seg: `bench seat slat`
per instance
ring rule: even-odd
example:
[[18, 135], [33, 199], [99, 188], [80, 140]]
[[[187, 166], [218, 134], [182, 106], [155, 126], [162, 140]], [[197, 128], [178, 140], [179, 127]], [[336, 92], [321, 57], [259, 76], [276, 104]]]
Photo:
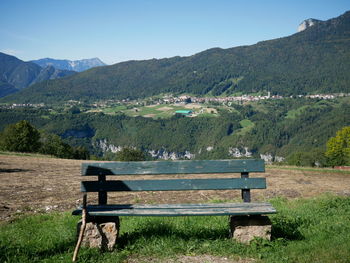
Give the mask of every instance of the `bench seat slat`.
[[85, 176], [108, 175], [143, 175], [174, 174], [199, 174], [222, 173], [260, 172], [265, 172], [264, 161], [259, 159], [249, 159], [245, 160], [205, 160], [183, 161], [173, 161], [169, 162], [159, 161], [135, 162], [118, 162], [96, 163], [82, 163], [82, 175]]
[[168, 191], [191, 190], [220, 190], [243, 189], [266, 189], [266, 178], [217, 178], [215, 179], [180, 179], [158, 180], [128, 180], [118, 181], [120, 180], [102, 182], [94, 181], [83, 181], [81, 184], [81, 192], [118, 191]]
[[[216, 215], [239, 214], [269, 214], [277, 212], [270, 203], [222, 203], [218, 204], [212, 203], [210, 204], [170, 204], [148, 205], [132, 205], [127, 204], [123, 205], [104, 205], [106, 206], [91, 205], [87, 207], [90, 215], [111, 215], [115, 216], [120, 215], [148, 215], [155, 216], [157, 212], [160, 216], [169, 215], [184, 215], [184, 213], [191, 215], [203, 215], [204, 212], [208, 212], [208, 215]], [[81, 213], [81, 209], [77, 209], [72, 214], [77, 215]]]
[[[88, 206], [87, 208], [89, 215], [94, 216], [182, 216], [227, 215], [237, 215], [270, 214], [276, 213], [276, 211], [270, 203], [224, 203], [220, 204], [177, 204], [141, 205], [117, 205], [95, 206]], [[77, 215], [81, 214], [81, 209], [74, 210], [72, 215]]]

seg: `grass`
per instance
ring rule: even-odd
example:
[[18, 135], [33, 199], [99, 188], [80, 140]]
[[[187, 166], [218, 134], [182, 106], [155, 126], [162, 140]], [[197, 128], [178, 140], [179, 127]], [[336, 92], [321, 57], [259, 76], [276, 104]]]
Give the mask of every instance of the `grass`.
[[[279, 213], [270, 217], [273, 224], [273, 241], [254, 240], [250, 245], [245, 245], [234, 242], [228, 238], [227, 217], [179, 217], [175, 218], [123, 217], [121, 223], [121, 235], [117, 249], [113, 252], [102, 252], [92, 249], [82, 249], [79, 255], [79, 262], [125, 262], [129, 257], [138, 259], [138, 263], [152, 258], [161, 261], [183, 255], [209, 255], [232, 258], [238, 257], [255, 259], [259, 262], [330, 262], [350, 262], [350, 197], [322, 196], [312, 199], [289, 200], [282, 199], [271, 200]], [[0, 225], [0, 262], [70, 262], [75, 244], [75, 226], [78, 218], [72, 216], [68, 213], [54, 213], [41, 215], [29, 216], [18, 219], [13, 222]]]
[[255, 124], [250, 120], [248, 119], [244, 119], [240, 121], [240, 124], [242, 127], [237, 133], [241, 135], [243, 135], [249, 132], [254, 126]]
[[292, 120], [297, 119], [295, 118], [303, 112], [303, 111], [309, 107], [311, 106], [306, 105], [301, 107], [300, 107], [296, 109], [290, 110], [288, 111], [286, 117], [284, 118]]
[[123, 105], [117, 105], [119, 106], [107, 107], [109, 108], [104, 108], [103, 111], [105, 114], [115, 114], [116, 112], [123, 111], [127, 109], [127, 107]]

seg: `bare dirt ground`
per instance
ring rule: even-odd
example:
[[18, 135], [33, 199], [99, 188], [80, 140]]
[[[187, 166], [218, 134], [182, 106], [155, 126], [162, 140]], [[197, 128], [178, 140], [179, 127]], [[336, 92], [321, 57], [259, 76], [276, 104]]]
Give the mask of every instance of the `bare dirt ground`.
[[190, 103], [188, 104], [187, 105], [186, 103], [185, 108], [192, 109], [199, 109], [203, 107], [201, 104], [194, 103]]
[[159, 108], [156, 110], [161, 111], [166, 111], [173, 110], [173, 108], [171, 107], [166, 106]]
[[[83, 161], [36, 157], [0, 155], [0, 221], [7, 221], [19, 214], [71, 210], [81, 203], [80, 184], [80, 166]], [[303, 170], [268, 167], [264, 174], [252, 174], [251, 177], [267, 177], [268, 190], [252, 190], [252, 199], [261, 201], [278, 196], [289, 198], [308, 198], [328, 192], [338, 195], [350, 196], [350, 172], [338, 172], [326, 170]], [[236, 201], [240, 199], [240, 191], [203, 191], [171, 192], [138, 192], [132, 193], [126, 192], [116, 193], [109, 197], [110, 203], [175, 203], [208, 202], [215, 200], [231, 200]], [[197, 175], [190, 177], [225, 177], [231, 175]], [[89, 198], [89, 203], [96, 202], [97, 195], [91, 194]], [[175, 177], [185, 177], [179, 175]], [[148, 176], [150, 178], [156, 177]]]

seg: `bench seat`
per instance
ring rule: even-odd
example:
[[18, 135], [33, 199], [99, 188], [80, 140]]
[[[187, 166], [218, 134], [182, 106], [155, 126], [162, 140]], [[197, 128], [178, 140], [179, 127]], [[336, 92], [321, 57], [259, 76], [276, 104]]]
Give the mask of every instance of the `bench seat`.
[[[276, 213], [275, 208], [269, 203], [207, 203], [205, 204], [167, 204], [145, 205], [126, 204], [124, 205], [87, 205], [87, 211], [90, 216], [208, 216], [231, 215], [250, 215], [271, 214]], [[81, 208], [73, 211], [73, 215], [79, 215], [83, 212]]]

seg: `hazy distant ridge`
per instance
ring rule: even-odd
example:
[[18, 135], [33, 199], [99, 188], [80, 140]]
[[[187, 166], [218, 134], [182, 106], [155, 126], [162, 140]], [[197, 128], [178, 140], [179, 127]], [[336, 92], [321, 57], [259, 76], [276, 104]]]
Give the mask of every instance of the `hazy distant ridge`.
[[57, 69], [51, 66], [44, 67], [44, 68], [34, 63], [29, 62], [25, 62], [13, 56], [5, 54], [0, 52], [0, 98], [10, 94], [15, 93], [22, 89], [26, 88], [32, 84], [47, 80], [59, 78], [72, 75], [76, 73], [75, 71], [61, 70]]
[[73, 60], [63, 60], [48, 58], [44, 58], [42, 59], [30, 61], [42, 67], [51, 66], [61, 70], [68, 70], [80, 72], [94, 67], [103, 66], [107, 65], [98, 58], [85, 59], [72, 61]]

